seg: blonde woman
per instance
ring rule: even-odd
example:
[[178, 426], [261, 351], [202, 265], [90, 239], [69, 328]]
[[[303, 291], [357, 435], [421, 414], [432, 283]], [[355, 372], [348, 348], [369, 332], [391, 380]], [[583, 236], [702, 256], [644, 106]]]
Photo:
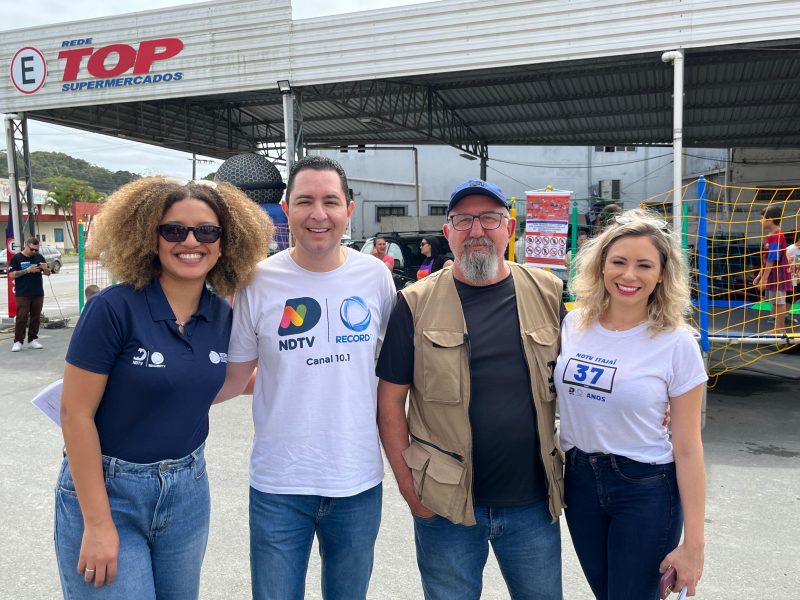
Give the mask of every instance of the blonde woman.
[[[686, 585], [693, 596], [703, 568], [704, 550], [705, 476], [700, 428], [702, 387], [707, 379], [699, 348], [684, 318], [690, 307], [687, 266], [664, 221], [649, 213], [637, 210], [618, 215], [598, 237], [588, 242], [576, 257], [577, 273], [572, 285], [578, 307], [563, 320], [561, 352], [554, 372], [561, 418], [561, 441], [566, 454], [565, 481], [566, 518], [576, 552], [595, 597], [599, 599], [656, 599], [661, 575], [670, 565], [677, 570], [677, 590]], [[672, 437], [662, 423], [668, 405], [671, 412]]]
[[100, 291], [86, 306], [68, 348], [64, 375], [61, 416], [66, 452], [56, 488], [55, 544], [64, 598], [197, 599], [200, 574], [208, 534], [210, 501], [203, 449], [208, 430], [208, 409], [225, 376], [228, 343], [232, 322], [231, 308], [223, 298], [249, 282], [260, 259], [266, 257], [273, 225], [259, 207], [233, 186], [208, 182], [172, 182], [163, 178], [145, 178], [124, 186], [109, 198], [95, 225], [93, 246], [118, 284]]

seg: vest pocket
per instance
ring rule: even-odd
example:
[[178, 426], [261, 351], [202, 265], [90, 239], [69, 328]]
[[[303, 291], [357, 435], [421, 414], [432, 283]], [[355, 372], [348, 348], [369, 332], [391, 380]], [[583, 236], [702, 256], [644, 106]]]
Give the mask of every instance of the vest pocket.
[[447, 330], [432, 330], [428, 329], [422, 331], [422, 357], [423, 383], [424, 387], [422, 398], [427, 402], [434, 402], [450, 404], [459, 404], [462, 400], [462, 368], [465, 340], [463, 331]]
[[402, 455], [406, 463], [412, 471], [412, 475], [417, 496], [425, 506], [439, 515], [449, 519], [454, 522], [461, 522], [467, 494], [466, 486], [462, 485], [465, 475], [465, 468], [463, 463], [449, 455], [431, 448], [430, 452], [425, 446], [413, 441], [411, 445], [403, 451]]
[[546, 382], [545, 387], [547, 392], [541, 400], [545, 402], [555, 402], [554, 368], [557, 355], [560, 331], [556, 326], [547, 325], [525, 332], [526, 343], [532, 351], [533, 356], [535, 357], [539, 373], [542, 381]]

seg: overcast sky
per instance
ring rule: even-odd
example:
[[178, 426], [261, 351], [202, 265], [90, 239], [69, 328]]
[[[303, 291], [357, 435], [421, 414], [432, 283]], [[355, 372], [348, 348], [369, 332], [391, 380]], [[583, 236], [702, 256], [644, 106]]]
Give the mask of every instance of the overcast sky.
[[[162, 174], [189, 178], [191, 174], [191, 155], [184, 153], [96, 134], [87, 133], [31, 120], [29, 124], [29, 141], [31, 151], [59, 151], [111, 170], [124, 170], [144, 174]], [[40, 25], [100, 17], [129, 12], [117, 3], [106, 0], [72, 0], [68, 3], [58, 0], [27, 0], [4, 3], [3, 18], [0, 22], [0, 31]], [[427, 0], [309, 0], [292, 0], [293, 18], [297, 19], [420, 3]], [[152, 9], [196, 3], [196, 0], [137, 0], [124, 6], [138, 12]], [[213, 159], [212, 164], [197, 164], [197, 177], [216, 170], [221, 161]]]

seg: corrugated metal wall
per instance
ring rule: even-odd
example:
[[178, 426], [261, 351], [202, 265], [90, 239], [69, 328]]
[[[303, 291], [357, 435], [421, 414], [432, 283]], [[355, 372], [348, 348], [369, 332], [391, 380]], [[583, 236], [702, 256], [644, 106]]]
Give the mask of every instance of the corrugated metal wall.
[[[229, 2], [211, 2], [125, 15], [3, 33], [0, 39], [0, 74], [0, 112], [136, 101], [224, 93], [230, 91], [275, 88], [280, 74], [288, 71], [291, 5], [289, 0], [236, 0]], [[119, 42], [137, 47], [140, 41], [176, 37], [184, 42], [184, 49], [174, 58], [155, 63], [153, 72], [183, 72], [182, 81], [66, 92], [61, 92], [61, 79], [65, 61], [57, 59], [63, 41], [92, 37], [94, 49]], [[34, 46], [46, 57], [48, 70], [47, 82], [38, 92], [26, 95], [16, 90], [9, 77], [10, 63], [15, 52], [23, 46]], [[84, 58], [78, 81], [94, 80], [85, 70], [88, 59]]]
[[[289, 79], [295, 86], [497, 67], [639, 53], [683, 47], [690, 48], [800, 37], [800, 3], [795, 0], [681, 0], [482, 0], [470, 1], [456, 0], [302, 20], [291, 22], [290, 0], [231, 0], [3, 33], [1, 45], [2, 73], [8, 74], [12, 55], [25, 44], [37, 47], [46, 57], [49, 71], [47, 84], [35, 94], [23, 95], [13, 87], [7, 74], [0, 81], [0, 111], [49, 108], [276, 88], [278, 79]], [[56, 58], [62, 41], [91, 36], [96, 46], [175, 36], [186, 42], [182, 53], [161, 65], [186, 74], [181, 82], [62, 93], [60, 80], [63, 64]]]

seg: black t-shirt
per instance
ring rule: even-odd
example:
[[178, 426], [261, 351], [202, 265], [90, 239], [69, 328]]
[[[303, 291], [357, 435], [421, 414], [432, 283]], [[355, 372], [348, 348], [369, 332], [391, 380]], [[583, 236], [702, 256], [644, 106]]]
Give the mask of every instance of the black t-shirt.
[[[14, 279], [15, 292], [15, 296], [26, 297], [44, 296], [43, 276], [40, 270], [34, 273], [27, 273]], [[20, 252], [13, 256], [9, 265], [9, 271], [21, 271], [31, 265], [38, 265], [46, 261], [40, 253], [36, 252], [29, 257]]]
[[[539, 453], [536, 414], [531, 394], [528, 368], [522, 346], [513, 279], [510, 275], [501, 282], [485, 287], [470, 286], [456, 281], [468, 331], [472, 391], [469, 410], [473, 447], [473, 496], [476, 505], [495, 506], [519, 506], [533, 503], [546, 498], [546, 479]], [[376, 370], [379, 378], [404, 386], [412, 383], [414, 367], [413, 318], [409, 308], [401, 294], [390, 319]]]

